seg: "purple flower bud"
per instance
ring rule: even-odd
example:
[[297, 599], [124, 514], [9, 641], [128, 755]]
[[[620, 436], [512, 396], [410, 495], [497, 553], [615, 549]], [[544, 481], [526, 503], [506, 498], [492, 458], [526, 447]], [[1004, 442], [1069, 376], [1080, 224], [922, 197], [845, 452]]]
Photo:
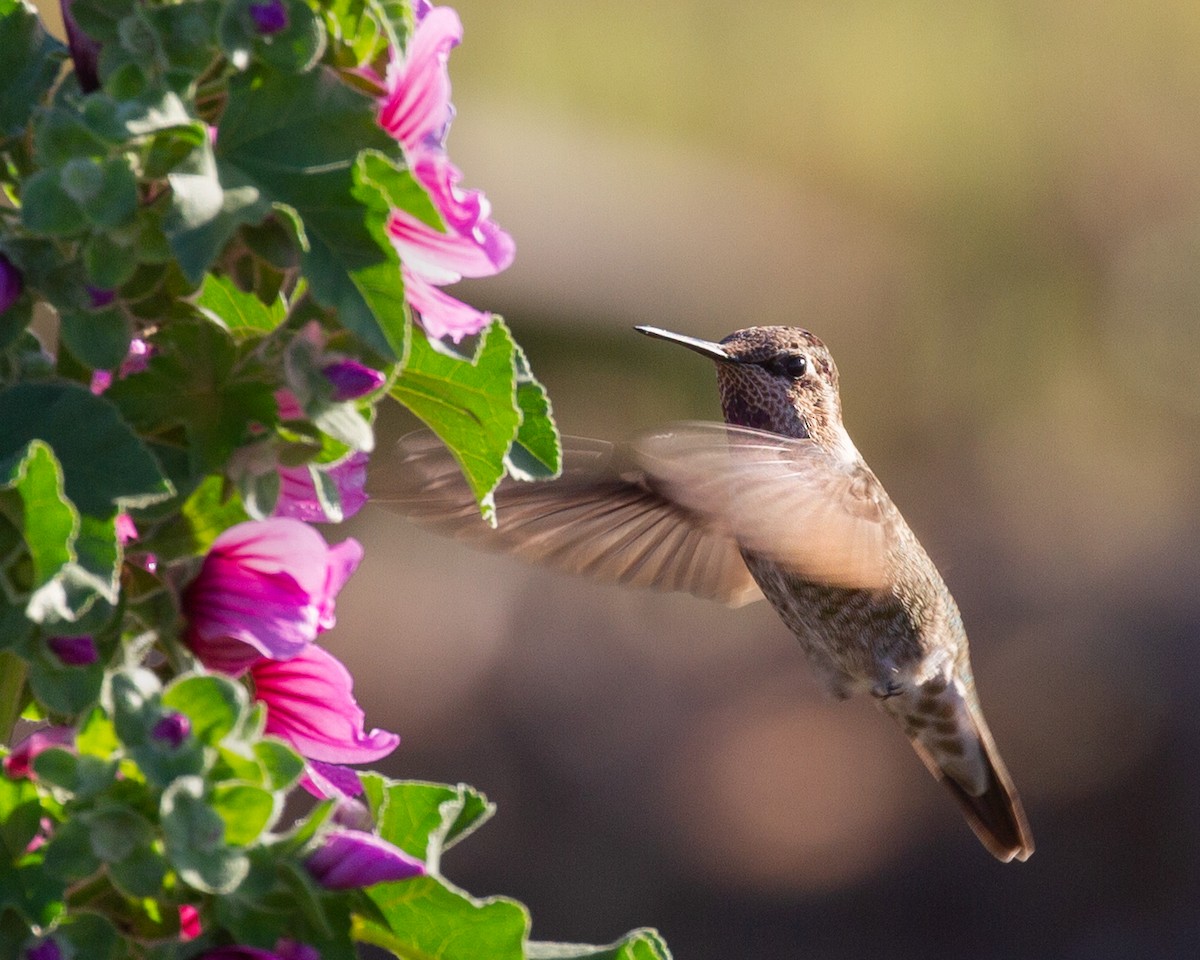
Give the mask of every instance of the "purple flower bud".
[[93, 309], [99, 309], [107, 306], [112, 303], [115, 298], [115, 293], [113, 290], [100, 288], [88, 285], [86, 290], [90, 304]]
[[50, 649], [63, 664], [70, 666], [83, 666], [95, 663], [98, 659], [98, 652], [93, 638], [89, 635], [77, 636], [55, 636], [47, 638], [47, 644]]
[[356, 889], [382, 882], [408, 879], [425, 874], [424, 864], [388, 842], [370, 833], [344, 828], [334, 828], [325, 833], [323, 845], [305, 861], [305, 865], [314, 878], [327, 889], [336, 890]]
[[54, 938], [48, 938], [35, 946], [27, 948], [24, 955], [27, 960], [62, 960], [62, 951], [57, 942]]
[[87, 94], [99, 88], [98, 63], [100, 45], [81, 30], [72, 14], [72, 7], [75, 0], [61, 0], [60, 4], [68, 39], [69, 48], [74, 65], [77, 80], [82, 91]]
[[190, 722], [188, 717], [178, 712], [171, 712], [160, 718], [155, 724], [151, 732], [152, 739], [172, 748], [178, 748], [190, 733]]
[[275, 950], [276, 954], [283, 960], [321, 960], [319, 952], [310, 945], [287, 938], [282, 938], [276, 943]]
[[0, 253], [0, 313], [4, 313], [19, 299], [23, 292], [24, 284], [23, 276], [19, 269], [2, 253]]
[[262, 0], [262, 2], [252, 2], [249, 6], [249, 13], [259, 34], [266, 36], [271, 36], [285, 29], [288, 25], [289, 20], [287, 8], [281, 0]]
[[382, 373], [353, 360], [341, 360], [329, 364], [322, 369], [323, 374], [333, 387], [333, 399], [337, 402], [344, 402], [360, 398], [376, 390], [385, 382], [386, 378]]

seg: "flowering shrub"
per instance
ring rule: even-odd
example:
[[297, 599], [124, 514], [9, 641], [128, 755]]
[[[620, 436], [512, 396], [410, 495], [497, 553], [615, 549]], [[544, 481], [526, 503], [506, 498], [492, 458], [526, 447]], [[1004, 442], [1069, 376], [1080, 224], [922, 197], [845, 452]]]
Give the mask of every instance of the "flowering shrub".
[[459, 278], [493, 275], [511, 263], [515, 244], [451, 160], [445, 140], [453, 113], [447, 64], [463, 28], [453, 9], [396, 0], [62, 0], [68, 45], [49, 36], [26, 0], [0, 0], [0, 521], [0, 733], [5, 741], [0, 789], [0, 956], [37, 960], [348, 959], [366, 942], [404, 958], [666, 957], [656, 934], [638, 930], [606, 948], [530, 943], [527, 911], [511, 899], [473, 899], [441, 875], [441, 853], [489, 818], [493, 807], [473, 788], [394, 780], [347, 766], [380, 760], [398, 746], [397, 734], [368, 727], [347, 670], [319, 644], [335, 623], [336, 595], [363, 557], [355, 540], [321, 536], [308, 522], [337, 522], [362, 508], [377, 404], [398, 401], [426, 422], [459, 459], [485, 522], [495, 522], [490, 494], [507, 471], [528, 482], [556, 475], [561, 454], [547, 399], [503, 321], [445, 292]]

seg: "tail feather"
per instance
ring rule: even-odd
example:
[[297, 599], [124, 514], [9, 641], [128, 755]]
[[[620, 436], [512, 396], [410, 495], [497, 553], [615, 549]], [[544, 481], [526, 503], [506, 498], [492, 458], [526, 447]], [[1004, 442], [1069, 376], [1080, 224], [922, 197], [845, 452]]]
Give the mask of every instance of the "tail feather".
[[911, 741], [916, 752], [936, 779], [945, 785], [959, 807], [969, 826], [990, 853], [1003, 862], [1026, 861], [1035, 849], [1030, 828], [1019, 797], [1009, 775], [989, 737], [985, 736], [984, 740], [984, 755], [987, 766], [988, 782], [982, 794], [976, 796], [969, 793], [943, 769], [920, 741], [914, 738]]
[[996, 858], [1004, 862], [1027, 859], [1034, 852], [1034, 843], [1021, 801], [988, 729], [970, 682], [957, 677], [951, 682], [938, 677], [909, 693], [882, 701], [881, 705], [901, 723], [915, 750], [933, 776], [949, 790], [975, 835]]

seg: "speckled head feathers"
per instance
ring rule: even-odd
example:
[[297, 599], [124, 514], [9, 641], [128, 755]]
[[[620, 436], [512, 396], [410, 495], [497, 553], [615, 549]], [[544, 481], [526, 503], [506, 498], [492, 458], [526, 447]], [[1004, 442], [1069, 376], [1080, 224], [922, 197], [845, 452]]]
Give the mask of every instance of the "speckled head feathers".
[[652, 328], [637, 328], [645, 334], [678, 343], [715, 360], [724, 417], [729, 423], [766, 430], [794, 437], [811, 437], [824, 445], [838, 442], [841, 420], [837, 367], [821, 339], [801, 327], [765, 326], [736, 330], [716, 344]]

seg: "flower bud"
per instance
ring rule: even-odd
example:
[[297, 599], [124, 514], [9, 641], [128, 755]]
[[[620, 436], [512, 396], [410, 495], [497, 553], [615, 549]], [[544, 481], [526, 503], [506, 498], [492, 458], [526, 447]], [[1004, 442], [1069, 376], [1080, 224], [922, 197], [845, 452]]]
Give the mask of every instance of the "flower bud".
[[182, 713], [170, 712], [161, 717], [152, 728], [151, 735], [154, 740], [171, 748], [178, 748], [190, 733], [190, 719]]
[[98, 652], [93, 638], [89, 635], [79, 635], [77, 636], [54, 636], [47, 638], [47, 645], [57, 658], [64, 664], [68, 666], [85, 666], [95, 663], [98, 659]]
[[21, 272], [4, 254], [0, 252], [0, 314], [5, 313], [21, 296], [24, 289], [24, 280]]
[[249, 6], [250, 16], [258, 33], [264, 36], [270, 36], [280, 32], [288, 26], [289, 20], [287, 8], [281, 0], [262, 0], [262, 2], [252, 2]]
[[358, 399], [376, 390], [384, 383], [386, 378], [383, 374], [356, 361], [347, 359], [333, 362], [325, 366], [321, 371], [333, 387], [333, 398], [337, 403]]

